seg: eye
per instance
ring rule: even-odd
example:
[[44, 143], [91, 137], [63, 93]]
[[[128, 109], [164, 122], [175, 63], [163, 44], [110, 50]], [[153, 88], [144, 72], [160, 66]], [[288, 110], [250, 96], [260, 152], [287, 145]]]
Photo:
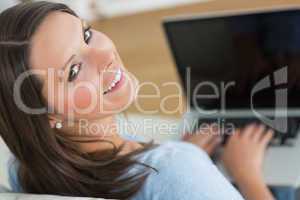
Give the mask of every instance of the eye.
[[91, 26], [90, 26], [84, 30], [84, 40], [88, 45], [90, 41], [92, 37], [92, 35]]
[[70, 67], [70, 73], [69, 71], [68, 81], [70, 82], [74, 81], [77, 77], [81, 68], [82, 64], [81, 63], [79, 64], [75, 64]]

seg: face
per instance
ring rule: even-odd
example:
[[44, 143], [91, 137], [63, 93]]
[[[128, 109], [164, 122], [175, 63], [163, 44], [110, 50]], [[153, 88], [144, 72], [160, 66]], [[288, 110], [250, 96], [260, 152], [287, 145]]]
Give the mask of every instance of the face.
[[48, 101], [48, 105], [54, 112], [49, 115], [65, 120], [71, 117], [76, 120], [82, 119], [97, 120], [111, 116], [121, 112], [128, 107], [135, 97], [137, 92], [137, 82], [134, 76], [126, 70], [113, 43], [107, 36], [100, 32], [90, 29], [83, 21], [76, 17], [66, 13], [60, 12], [53, 12], [45, 19], [36, 32], [32, 39], [32, 43], [30, 60], [34, 73], [37, 73], [43, 84], [42, 94]]

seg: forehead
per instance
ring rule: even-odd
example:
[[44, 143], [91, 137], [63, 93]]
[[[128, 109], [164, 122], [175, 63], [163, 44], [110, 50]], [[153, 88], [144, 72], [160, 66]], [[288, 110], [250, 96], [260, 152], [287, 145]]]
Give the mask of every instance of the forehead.
[[76, 54], [76, 50], [80, 47], [80, 42], [82, 31], [82, 24], [80, 19], [75, 16], [62, 12], [53, 12], [46, 17], [37, 30], [32, 39], [32, 44], [30, 60], [32, 68], [37, 69], [46, 69], [50, 67], [57, 68], [61, 68], [70, 57], [71, 55]]

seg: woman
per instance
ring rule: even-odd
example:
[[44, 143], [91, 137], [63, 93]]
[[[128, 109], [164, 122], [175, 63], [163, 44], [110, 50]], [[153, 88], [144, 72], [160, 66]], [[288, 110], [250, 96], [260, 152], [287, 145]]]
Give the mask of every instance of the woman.
[[[137, 81], [124, 67], [112, 41], [102, 33], [92, 29], [80, 20], [74, 12], [64, 5], [45, 2], [21, 4], [4, 11], [0, 16], [0, 133], [16, 159], [16, 178], [11, 172], [11, 181], [16, 192], [20, 191], [39, 194], [53, 194], [73, 196], [83, 196], [122, 199], [230, 199], [239, 200], [243, 198], [220, 173], [210, 160], [208, 154], [213, 152], [220, 140], [215, 134], [196, 134], [185, 137], [185, 142], [171, 142], [158, 146], [151, 143], [143, 143], [122, 138], [118, 134], [116, 126], [115, 116], [126, 109], [136, 96]], [[272, 136], [272, 131], [261, 126], [251, 125], [244, 129], [242, 134], [238, 131], [230, 138], [223, 155], [224, 164], [247, 199], [273, 199], [262, 180], [261, 167], [265, 148]], [[96, 131], [89, 128], [95, 125], [101, 125]]]

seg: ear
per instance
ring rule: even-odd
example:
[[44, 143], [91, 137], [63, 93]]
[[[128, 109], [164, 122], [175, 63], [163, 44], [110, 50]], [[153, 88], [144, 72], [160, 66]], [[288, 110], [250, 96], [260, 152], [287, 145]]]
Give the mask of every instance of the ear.
[[48, 115], [49, 121], [49, 123], [52, 129], [53, 128], [54, 130], [56, 123], [60, 121], [59, 118], [53, 115]]

